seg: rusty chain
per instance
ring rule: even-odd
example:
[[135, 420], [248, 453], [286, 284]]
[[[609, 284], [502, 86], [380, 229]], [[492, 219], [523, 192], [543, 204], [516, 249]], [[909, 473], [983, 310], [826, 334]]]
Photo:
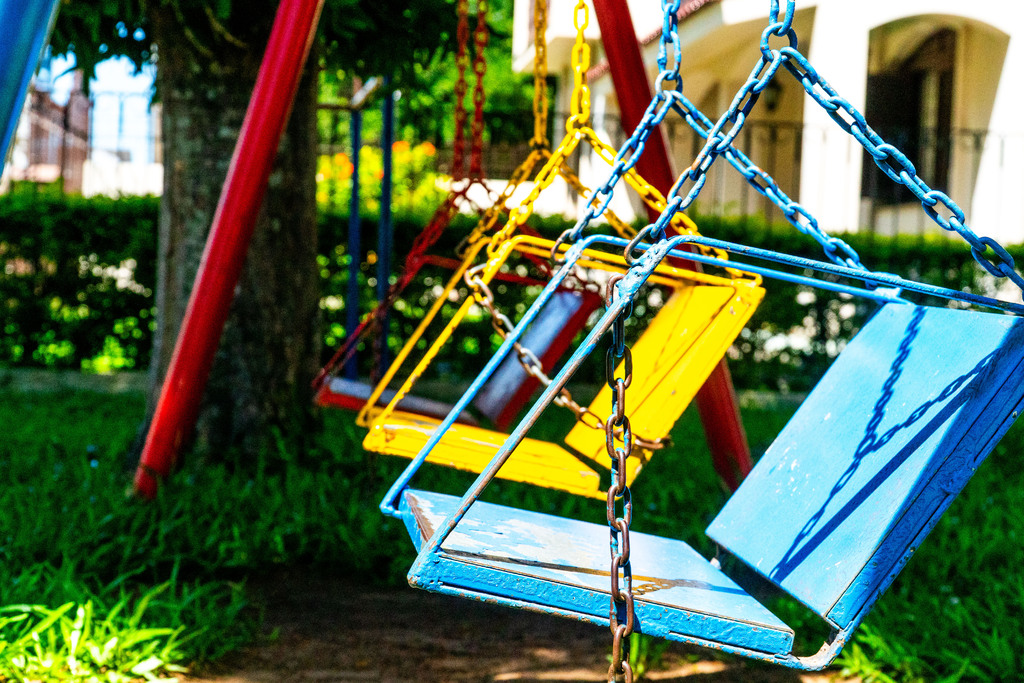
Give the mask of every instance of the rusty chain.
[[[482, 264], [467, 271], [464, 279], [473, 291], [476, 300], [489, 314], [493, 328], [503, 340], [514, 331], [514, 323], [496, 306], [493, 293], [487, 284], [480, 278], [480, 273], [487, 264]], [[526, 374], [538, 380], [545, 388], [552, 383], [552, 379], [545, 373], [541, 362], [534, 352], [517, 341], [513, 344], [513, 348]], [[595, 429], [603, 429], [604, 425], [598, 416], [575, 401], [569, 391], [563, 388], [552, 402], [571, 411], [580, 422]]]
[[[591, 429], [604, 431], [611, 434], [611, 439], [623, 441], [628, 434], [631, 452], [634, 447], [649, 451], [660, 450], [671, 444], [669, 437], [658, 439], [647, 439], [634, 434], [620, 422], [610, 425], [589, 408], [579, 404], [568, 389], [562, 388], [553, 403], [572, 412], [578, 422]], [[492, 328], [504, 341], [513, 331], [515, 326], [496, 304], [492, 290], [482, 279], [481, 274], [487, 263], [476, 266], [467, 270], [464, 276], [464, 280], [471, 290], [477, 303], [483, 307], [491, 319]], [[554, 380], [544, 371], [542, 362], [533, 351], [517, 341], [513, 345], [518, 361], [528, 375], [534, 378], [546, 389]], [[608, 285], [609, 291], [621, 274], [611, 276]], [[632, 360], [630, 356], [627, 362], [628, 374], [632, 374]], [[614, 366], [610, 372], [614, 373]]]
[[[606, 354], [606, 380], [612, 391], [612, 413], [605, 422], [606, 448], [611, 464], [611, 481], [607, 494], [606, 516], [610, 532], [610, 596], [609, 623], [613, 638], [611, 664], [608, 671], [609, 683], [620, 681], [632, 683], [633, 672], [629, 662], [628, 639], [634, 629], [634, 602], [630, 561], [630, 528], [633, 506], [630, 490], [627, 483], [627, 460], [632, 453], [634, 442], [625, 404], [626, 390], [632, 383], [632, 358], [630, 350], [625, 341], [625, 321], [629, 314], [625, 308], [614, 321], [612, 329], [612, 343]], [[616, 283], [624, 277], [620, 273], [609, 280], [606, 295], [606, 306], [610, 308], [614, 303], [616, 295]], [[623, 364], [623, 377], [615, 377], [616, 365]], [[621, 514], [617, 509], [621, 504]]]

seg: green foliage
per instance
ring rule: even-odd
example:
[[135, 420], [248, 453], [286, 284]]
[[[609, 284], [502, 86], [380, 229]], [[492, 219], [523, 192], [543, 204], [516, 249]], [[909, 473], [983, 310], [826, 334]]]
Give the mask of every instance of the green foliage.
[[1024, 625], [1024, 575], [1020, 572], [1024, 564], [1024, 526], [1016, 513], [1024, 503], [1024, 476], [1017, 462], [1022, 442], [1019, 424], [1005, 437], [914, 556], [909, 565], [871, 615], [840, 662], [845, 669], [868, 680], [885, 680], [885, 675], [900, 681], [972, 681], [1019, 680], [1024, 674], [1024, 645], [1021, 641]]
[[156, 262], [155, 236], [158, 198], [130, 197], [119, 199], [66, 196], [59, 192], [26, 186], [0, 198], [0, 253], [6, 277], [0, 278], [0, 321], [0, 365], [84, 368], [98, 371], [145, 366], [151, 344], [152, 304]]
[[[0, 338], [0, 366], [61, 367], [100, 371], [146, 367], [150, 351], [158, 202], [156, 198], [88, 199], [25, 187], [0, 199], [0, 254], [8, 276], [0, 280], [4, 330]], [[768, 280], [766, 298], [729, 353], [734, 380], [744, 389], [807, 391], [870, 313], [871, 305], [821, 294], [802, 286]], [[997, 283], [976, 265], [964, 243], [942, 236], [882, 238], [867, 233], [844, 235], [869, 267], [960, 290], [993, 294]], [[321, 159], [319, 263], [323, 280], [324, 338], [328, 353], [344, 339], [344, 298], [350, 254], [346, 250], [348, 216], [333, 208], [345, 205], [351, 182], [351, 167], [344, 155]], [[402, 257], [441, 198], [436, 175], [430, 170], [431, 144], [412, 145], [396, 142], [395, 276], [400, 272]], [[696, 218], [705, 235], [811, 258], [822, 258], [818, 243], [787, 226], [767, 226], [752, 219]], [[360, 171], [364, 201], [360, 311], [372, 308], [376, 275], [375, 260], [380, 158], [367, 148]], [[426, 267], [398, 302], [391, 318], [390, 350], [397, 351], [434, 300], [436, 288], [448, 277], [444, 268]], [[491, 351], [489, 322], [478, 316], [465, 322], [460, 338], [476, 342], [444, 348], [438, 367], [461, 371], [465, 357], [481, 359]], [[437, 245], [435, 254], [451, 254], [474, 224], [471, 216], [457, 216]], [[495, 289], [515, 312], [522, 313], [524, 297], [536, 295], [536, 289], [521, 290], [502, 284]], [[529, 224], [541, 234], [553, 238], [567, 226], [563, 220], [533, 217]], [[656, 311], [639, 306], [630, 324], [635, 331]], [[362, 353], [365, 373], [369, 371], [373, 353]], [[1009, 252], [1024, 261], [1024, 248], [1014, 245]]]
[[[511, 42], [513, 7], [511, 0], [497, 0], [489, 3], [488, 25], [490, 36], [485, 52], [486, 72], [484, 79], [484, 138], [489, 143], [521, 143], [529, 140], [533, 132], [533, 115], [532, 110], [533, 84], [531, 75], [513, 73], [511, 63], [512, 49]], [[399, 124], [406, 139], [429, 140], [440, 146], [453, 139], [454, 94], [457, 72], [453, 57], [446, 52], [432, 60], [416, 63], [399, 103]], [[467, 69], [468, 91], [464, 105], [472, 117], [472, 94], [476, 81], [471, 69]], [[474, 54], [471, 35], [469, 51], [470, 59]], [[471, 32], [476, 20], [474, 15], [470, 20]], [[454, 22], [455, 11], [453, 7], [450, 12]]]
[[659, 640], [645, 634], [635, 633], [630, 634], [629, 645], [629, 662], [636, 680], [642, 680], [652, 670], [656, 670], [662, 663], [662, 659], [670, 644], [668, 641]]
[[84, 79], [83, 86], [88, 91], [90, 77], [94, 74], [97, 63], [114, 56], [126, 56], [139, 69], [153, 59], [152, 39], [146, 34], [148, 23], [145, 16], [143, 3], [132, 0], [124, 1], [96, 1], [90, 2], [60, 2], [58, 20], [51, 35], [50, 46], [55, 54], [74, 54], [77, 67], [83, 69], [88, 77]]
[[[0, 392], [0, 420], [5, 426], [5, 441], [0, 447], [0, 466], [5, 482], [0, 498], [6, 512], [0, 522], [0, 557], [0, 679], [49, 681], [122, 681], [166, 675], [194, 661], [218, 656], [252, 639], [257, 629], [240, 584], [209, 577], [185, 576], [174, 556], [132, 566], [118, 563], [119, 554], [103, 542], [103, 533], [145, 513], [146, 506], [127, 500], [119, 455], [132, 436], [143, 409], [142, 396], [116, 397], [86, 393], [53, 395], [21, 394]], [[120, 536], [120, 543], [134, 543], [128, 536]]]
[[[442, 176], [434, 171], [436, 148], [429, 142], [412, 145], [399, 139], [392, 147], [393, 181], [392, 211], [407, 220], [426, 223], [434, 208], [442, 202], [446, 194]], [[352, 189], [353, 162], [344, 152], [330, 156], [322, 156], [318, 158], [317, 199], [320, 206], [334, 206], [347, 208]], [[368, 217], [379, 215], [383, 172], [382, 151], [375, 147], [364, 146], [360, 151], [359, 181], [360, 193], [360, 214]]]
[[[276, 4], [268, 2], [255, 6], [230, 0], [174, 0], [158, 3], [148, 3], [137, 0], [87, 0], [83, 2], [62, 3], [51, 42], [55, 54], [74, 53], [78, 65], [91, 77], [98, 62], [113, 56], [126, 56], [139, 68], [154, 61], [154, 42], [161, 40], [185, 40], [200, 57], [208, 61], [244, 50], [262, 53]], [[389, 0], [333, 0], [324, 4], [319, 24], [322, 65], [329, 70], [342, 70], [367, 77], [379, 74], [392, 76], [398, 86], [410, 80], [415, 64], [431, 61], [450, 44], [455, 24], [453, 4], [448, 0], [422, 0], [413, 4]], [[174, 22], [154, 22], [154, 15], [168, 10]], [[173, 28], [174, 33], [158, 36], [161, 27], [165, 32]]]
[[417, 64], [428, 63], [444, 51], [451, 49], [456, 26], [454, 4], [449, 0], [428, 0], [412, 3], [395, 0], [340, 0], [327, 3], [320, 21], [321, 33], [325, 42], [324, 63], [330, 68], [366, 77], [377, 75], [391, 76], [395, 85], [401, 87], [407, 82], [414, 82], [413, 75]]
[[[143, 397], [68, 393], [47, 395], [0, 392], [0, 424], [8, 425], [0, 452], [1, 489], [0, 606], [0, 676], [66, 681], [73, 665], [128, 675], [142, 662], [166, 664], [151, 671], [162, 676], [193, 661], [215, 657], [252, 639], [257, 630], [237, 579], [274, 571], [281, 566], [301, 566], [397, 585], [414, 557], [402, 524], [378, 514], [376, 504], [406, 461], [369, 455], [355, 446], [361, 437], [349, 414], [326, 414], [328, 428], [317, 449], [303, 454], [280, 449], [249, 465], [191, 460], [152, 505], [125, 499], [120, 456], [143, 412]], [[1010, 431], [855, 635], [839, 662], [849, 675], [882, 682], [1017, 680], [1022, 676], [1024, 585], [1022, 578], [1024, 521], [1014, 512], [1024, 504], [1024, 472], [1014, 463], [1024, 443], [1024, 428]], [[712, 469], [695, 410], [688, 410], [672, 434], [673, 446], [653, 459], [633, 488], [637, 531], [682, 538], [707, 556], [716, 551], [702, 532], [726, 498]], [[488, 489], [487, 500], [600, 522], [604, 517], [604, 503], [500, 480]], [[794, 408], [790, 405], [743, 405], [743, 416], [755, 454], [762, 452]], [[414, 484], [447, 492], [463, 491], [473, 476], [427, 465]], [[540, 422], [532, 436], [551, 439], [568, 428], [572, 419], [559, 410]], [[652, 671], [663, 654], [660, 643], [635, 643], [635, 665]], [[773, 607], [799, 634], [815, 626], [799, 608]], [[804, 647], [817, 645], [811, 636], [803, 636]]]

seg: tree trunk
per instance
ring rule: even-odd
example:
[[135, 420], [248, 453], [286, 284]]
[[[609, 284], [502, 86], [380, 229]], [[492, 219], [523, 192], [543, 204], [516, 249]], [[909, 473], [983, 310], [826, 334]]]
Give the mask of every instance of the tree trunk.
[[[202, 404], [196, 433], [198, 449], [218, 457], [227, 449], [239, 449], [242, 456], [254, 456], [276, 441], [278, 434], [305, 436], [313, 425], [310, 382], [319, 364], [319, 279], [316, 261], [316, 207], [315, 203], [317, 60], [314, 53], [308, 61], [278, 155], [247, 259]], [[165, 146], [165, 175], [158, 236], [157, 323], [150, 377], [150, 415], [169, 363], [219, 197], [260, 64], [274, 14], [272, 4], [248, 9], [250, 21], [263, 23], [259, 26], [248, 25], [243, 47], [236, 38], [199, 43], [191, 32], [186, 33], [168, 4], [150, 5], [153, 34], [159, 50], [158, 85], [163, 104], [162, 121]]]

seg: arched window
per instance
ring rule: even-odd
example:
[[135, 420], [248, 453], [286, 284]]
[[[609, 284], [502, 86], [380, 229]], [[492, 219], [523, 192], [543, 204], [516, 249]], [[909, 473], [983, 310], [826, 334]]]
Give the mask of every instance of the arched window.
[[[948, 190], [951, 149], [951, 132], [956, 31], [942, 28], [932, 33], [907, 57], [889, 62], [879, 71], [868, 76], [865, 116], [868, 122], [883, 138], [903, 151], [914, 164], [920, 177], [935, 189]], [[891, 182], [869, 157], [865, 155], [862, 188], [862, 195], [872, 199], [879, 204], [888, 205], [915, 201], [913, 195], [904, 188]], [[878, 44], [872, 40], [872, 50]]]

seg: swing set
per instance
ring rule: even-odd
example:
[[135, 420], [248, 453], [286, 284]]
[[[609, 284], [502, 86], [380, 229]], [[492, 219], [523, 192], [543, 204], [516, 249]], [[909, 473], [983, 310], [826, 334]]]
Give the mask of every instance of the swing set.
[[[499, 336], [512, 330], [511, 322], [499, 309], [489, 286], [515, 254], [542, 266], [554, 242], [516, 234], [522, 230], [538, 198], [559, 175], [586, 197], [590, 194], [566, 163], [584, 141], [612, 166], [616, 156], [589, 125], [590, 93], [584, 76], [589, 66], [589, 48], [583, 36], [589, 21], [588, 5], [580, 1], [574, 8], [576, 39], [572, 54], [573, 89], [572, 108], [563, 139], [551, 152], [538, 148], [545, 162], [534, 179], [533, 188], [494, 235], [487, 235], [497, 211], [486, 214], [466, 240], [461, 263], [356, 416], [357, 423], [369, 429], [362, 446], [370, 451], [409, 458], [415, 456], [440, 422], [440, 416], [404, 408], [430, 405], [410, 392], [474, 307], [486, 309]], [[653, 280], [669, 292], [667, 303], [638, 344], [648, 358], [660, 361], [643, 363], [645, 406], [636, 433], [638, 457], [632, 461], [628, 477], [631, 482], [655, 451], [662, 448], [672, 426], [719, 362], [763, 296], [757, 277], [734, 273], [729, 278], [709, 277], [680, 267], [667, 267]], [[567, 289], [564, 283], [544, 308], [542, 319], [517, 346], [517, 359], [511, 359], [477, 392], [474, 404], [499, 430], [480, 427], [464, 408], [429, 462], [479, 472], [506, 436], [500, 429], [508, 425], [538, 385], [550, 383], [547, 373], [601, 301], [599, 296], [585, 287]], [[499, 477], [601, 498], [599, 457], [606, 437], [604, 424], [591, 409], [582, 407], [564, 390], [557, 402], [573, 412], [577, 422], [561, 444], [528, 439]], [[473, 296], [465, 299], [382, 410], [378, 403], [392, 381], [399, 375], [446, 302], [457, 296], [455, 287], [464, 280]], [[544, 53], [546, 7], [542, 1], [536, 11], [535, 111], [547, 110], [540, 94], [546, 95]], [[631, 168], [619, 174], [652, 210], [660, 213], [667, 206], [662, 195]], [[619, 258], [604, 254], [579, 264], [581, 268], [621, 274], [627, 265]], [[589, 197], [620, 236], [632, 239], [636, 233], [607, 209], [611, 191], [603, 198]], [[320, 395], [330, 394], [337, 381], [323, 381], [354, 347], [351, 343], [343, 347], [321, 375]], [[679, 212], [669, 220], [678, 234], [696, 234], [695, 226]], [[544, 142], [545, 118], [535, 122], [534, 142]], [[395, 287], [404, 288], [412, 278], [402, 278]], [[383, 305], [370, 315], [379, 319]], [[603, 403], [608, 398], [602, 393], [595, 400]]]
[[[713, 124], [683, 96], [678, 69], [677, 2], [665, 2], [658, 89], [641, 124], [619, 152], [621, 160], [601, 190], [613, 187], [623, 166], [634, 163], [649, 130], [674, 110], [707, 141], [671, 191], [667, 210], [632, 240], [583, 233], [601, 209], [594, 206], [551, 250], [561, 266], [478, 377], [382, 500], [381, 511], [404, 521], [419, 555], [409, 573], [410, 583], [420, 588], [607, 625], [614, 635], [609, 680], [631, 680], [627, 635], [638, 632], [713, 648], [798, 669], [817, 670], [830, 662], [1024, 406], [1024, 306], [869, 271], [849, 245], [821, 231], [808, 211], [787, 196], [732, 143], [763, 90], [783, 68], [861, 144], [889, 177], [912, 190], [935, 223], [965, 238], [984, 270], [1024, 288], [1024, 282], [1004, 248], [968, 229], [963, 212], [947, 195], [924, 184], [908, 159], [869, 128], [862, 115], [820, 77], [799, 50], [792, 24], [796, 3], [772, 0], [759, 61], [727, 111]], [[794, 631], [724, 572], [719, 556], [709, 561], [680, 541], [629, 531], [636, 506], [627, 479], [633, 439], [614, 436], [632, 433], [634, 369], [624, 323], [640, 292], [672, 256], [875, 301], [880, 308], [844, 350], [706, 532], [728, 554], [817, 614], [831, 631], [817, 653], [794, 653]], [[514, 350], [560, 282], [599, 247], [618, 249], [630, 269], [607, 286], [605, 312], [462, 497], [409, 488], [410, 481], [478, 387]], [[526, 443], [528, 432], [609, 332], [606, 371], [610, 409], [605, 446], [611, 473], [605, 524], [594, 524], [478, 501], [485, 488]], [[830, 262], [810, 260], [691, 235], [667, 236], [669, 218], [693, 203], [717, 157], [724, 156], [757, 190], [776, 203], [796, 227], [820, 241]], [[694, 244], [745, 258], [743, 262], [680, 250]], [[945, 306], [916, 304], [918, 297], [937, 297]], [[770, 47], [773, 35], [788, 40], [785, 48]], [[955, 306], [994, 308], [998, 315]]]
[[[861, 114], [818, 74], [798, 48], [794, 0], [771, 0], [757, 63], [725, 112], [713, 122], [683, 95], [677, 0], [664, 0], [657, 87], [637, 127], [618, 152], [606, 147], [589, 127], [588, 48], [583, 36], [589, 10], [582, 0], [575, 5], [574, 88], [566, 136], [552, 151], [538, 143], [509, 183], [517, 186], [539, 165], [532, 190], [495, 232], [510, 196], [500, 195], [470, 236], [449, 284], [428, 315], [432, 320], [461, 280], [470, 289], [441, 335], [437, 335], [386, 406], [380, 398], [425, 333], [425, 321], [359, 411], [368, 447], [412, 458], [379, 505], [383, 513], [402, 520], [418, 553], [408, 580], [421, 588], [610, 626], [614, 638], [610, 679], [632, 680], [627, 639], [633, 631], [699, 645], [803, 670], [821, 669], [831, 661], [1024, 406], [1024, 306], [870, 271], [846, 242], [821, 230], [813, 216], [733, 144], [770, 81], [787, 71], [841, 128], [858, 140], [888, 177], [908, 188], [937, 225], [965, 239], [982, 268], [1024, 290], [1024, 281], [1005, 248], [971, 231], [958, 204], [920, 179], [910, 159], [871, 130]], [[636, 506], [629, 485], [761, 300], [763, 279], [788, 281], [879, 304], [877, 311], [847, 346], [707, 530], [720, 554], [709, 561], [679, 540], [629, 532]], [[288, 103], [268, 94], [268, 63], [298, 76], [318, 12], [317, 3], [283, 0], [215, 223], [215, 234], [239, 214], [245, 220], [226, 250], [210, 245], [203, 264], [240, 263], [255, 210], [245, 212], [238, 197], [257, 206]], [[136, 484], [150, 493], [184, 434], [212, 357], [208, 332], [222, 325], [237, 269], [206, 282], [203, 270], [196, 290], [211, 298], [191, 304], [147, 443]], [[721, 157], [779, 209], [798, 230], [819, 242], [827, 258], [817, 261], [702, 237], [682, 214], [697, 199], [711, 166]], [[401, 402], [474, 306], [488, 313], [501, 339], [501, 345], [443, 419], [404, 411]], [[606, 499], [606, 523], [594, 524], [478, 500], [494, 477], [505, 477]], [[662, 120], [675, 111], [706, 143], [665, 195], [657, 192], [634, 169]], [[795, 632], [731, 577], [729, 556], [818, 615], [831, 631], [816, 653], [794, 653]], [[515, 366], [542, 388], [539, 397], [507, 435], [462, 420], [472, 403], [488, 396], [488, 383]], [[553, 337], [545, 318], [568, 296], [604, 302], [604, 309], [556, 372], [537, 357]], [[560, 174], [586, 198], [580, 221], [553, 242], [523, 232], [537, 197]], [[490, 284], [507, 275], [512, 258], [521, 258], [543, 277], [543, 288], [514, 324], [497, 306]], [[411, 488], [412, 478], [428, 460], [476, 471], [479, 476], [461, 497]], [[657, 219], [634, 235], [617, 222], [607, 206], [622, 179], [659, 213]], [[564, 389], [607, 335], [604, 385], [596, 402], [582, 409]], [[565, 161], [584, 140], [611, 165], [608, 177], [593, 193], [575, 184]], [[572, 409], [579, 420], [561, 445], [529, 439], [529, 432], [552, 402]], [[627, 338], [626, 322], [636, 301], [654, 288], [667, 293], [666, 303], [636, 342]], [[499, 401], [491, 421], [509, 423], [517, 410]], [[586, 234], [603, 217], [619, 234]], [[578, 330], [593, 316], [561, 313]], [[239, 159], [256, 158], [247, 168], [248, 182], [236, 176]], [[563, 310], [583, 310], [585, 304], [571, 301]], [[537, 37], [539, 65], [545, 39]], [[282, 85], [289, 101], [294, 82]]]

